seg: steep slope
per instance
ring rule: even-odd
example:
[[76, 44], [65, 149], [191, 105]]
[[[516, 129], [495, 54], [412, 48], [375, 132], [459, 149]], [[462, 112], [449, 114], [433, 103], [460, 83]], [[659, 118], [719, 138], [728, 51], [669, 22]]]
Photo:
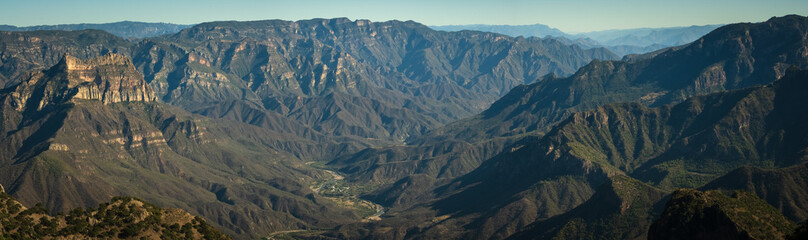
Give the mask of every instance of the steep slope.
[[314, 179], [325, 177], [325, 173], [309, 167], [287, 152], [316, 153], [324, 151], [318, 143], [295, 136], [239, 122], [205, 118], [187, 113], [180, 109], [155, 102], [150, 88], [128, 59], [118, 55], [108, 55], [85, 61], [66, 56], [54, 67], [34, 74], [23, 83], [4, 91], [0, 97], [3, 101], [0, 130], [6, 136], [0, 140], [0, 182], [10, 194], [25, 204], [40, 202], [53, 211], [64, 211], [77, 207], [91, 207], [119, 195], [137, 196], [160, 205], [182, 208], [211, 220], [213, 224], [238, 237], [259, 237], [272, 231], [313, 227], [327, 227], [360, 219], [357, 214], [313, 193], [307, 184]]
[[[634, 104], [626, 104], [602, 107], [594, 111], [575, 114], [541, 139], [538, 145], [526, 144], [523, 148], [540, 147], [533, 150], [535, 157], [513, 156], [492, 159], [470, 174], [455, 181], [470, 188], [441, 201], [447, 206], [463, 206], [462, 199], [484, 199], [496, 191], [506, 196], [521, 195], [532, 190], [531, 184], [565, 181], [538, 181], [558, 174], [577, 177], [592, 186], [602, 174], [623, 173], [667, 189], [688, 186], [700, 186], [740, 166], [749, 165], [765, 166], [770, 165], [782, 167], [805, 162], [808, 134], [803, 131], [806, 120], [806, 107], [802, 105], [807, 101], [800, 90], [808, 88], [808, 71], [794, 71], [771, 86], [736, 91], [694, 98], [675, 106], [651, 109]], [[551, 203], [562, 203], [570, 199], [562, 195], [547, 202]], [[504, 198], [508, 204], [525, 205], [518, 200]], [[550, 172], [558, 163], [568, 167]], [[565, 183], [571, 189], [578, 184]], [[514, 187], [518, 190], [508, 190], [502, 186]], [[538, 208], [540, 213], [552, 208]], [[580, 166], [572, 167], [574, 162], [581, 162]], [[501, 208], [493, 211], [506, 214]]]
[[[716, 91], [742, 88], [771, 82], [782, 77], [786, 69], [792, 65], [802, 69], [808, 66], [808, 40], [805, 36], [808, 31], [808, 18], [793, 15], [779, 18], [773, 18], [766, 22], [754, 24], [735, 24], [722, 27], [701, 38], [688, 46], [657, 54], [653, 58], [634, 61], [596, 61], [584, 67], [568, 78], [552, 78], [529, 85], [516, 88], [478, 116], [452, 124], [429, 135], [428, 137], [472, 139], [493, 136], [513, 135], [533, 131], [544, 131], [573, 112], [590, 109], [606, 103], [635, 101], [654, 106], [678, 102], [688, 97]], [[476, 129], [468, 132], [464, 129]]]
[[[453, 33], [439, 32], [413, 22], [388, 22], [350, 21], [346, 19], [316, 19], [296, 22], [278, 21], [232, 22], [204, 23], [174, 35], [146, 41], [134, 49], [135, 62], [158, 92], [167, 94], [166, 101], [200, 98], [190, 103], [176, 103], [185, 106], [230, 99], [243, 99], [263, 104], [267, 109], [302, 120], [311, 128], [335, 131], [338, 136], [350, 135], [399, 143], [411, 136], [418, 135], [440, 125], [478, 112], [515, 85], [531, 82], [548, 73], [566, 75], [595, 58], [612, 59], [613, 55], [602, 49], [586, 50], [552, 40], [513, 38], [496, 34], [475, 32]], [[338, 104], [331, 109], [357, 119], [336, 118], [314, 119], [299, 115], [300, 112], [318, 112], [320, 104], [340, 94], [374, 106], [357, 108]], [[192, 89], [217, 88], [223, 85], [243, 90], [213, 91], [226, 94], [219, 96], [201, 95]], [[223, 76], [217, 79], [199, 78], [190, 82], [191, 76], [201, 69], [208, 69]], [[393, 124], [379, 124], [377, 119], [364, 117], [369, 115], [383, 116], [382, 121]], [[175, 63], [192, 65], [191, 70]], [[247, 91], [247, 95], [228, 94]]]
[[648, 239], [783, 239], [796, 228], [796, 224], [788, 220], [772, 207], [751, 193], [739, 191], [734, 193], [732, 198], [718, 192], [701, 192], [694, 190], [683, 189], [675, 192], [666, 206], [660, 218], [650, 228]]
[[[20, 82], [27, 71], [52, 66], [66, 52], [83, 59], [113, 52], [131, 56], [133, 62], [160, 100], [196, 113], [266, 126], [262, 122], [278, 122], [294, 128], [271, 128], [276, 131], [295, 134], [304, 133], [306, 138], [326, 144], [335, 141], [352, 144], [349, 149], [404, 143], [410, 137], [420, 135], [443, 124], [477, 113], [515, 86], [532, 82], [545, 74], [568, 75], [594, 59], [616, 59], [614, 55], [604, 49], [584, 49], [552, 39], [514, 38], [497, 34], [477, 32], [450, 33], [435, 31], [415, 22], [388, 22], [350, 21], [346, 19], [315, 19], [295, 22], [284, 21], [224, 22], [205, 23], [184, 30], [176, 34], [130, 42], [116, 36], [93, 30], [71, 32], [53, 31], [5, 32], [0, 36], [0, 80], [4, 86], [12, 86]], [[310, 160], [325, 160], [342, 152], [328, 152], [321, 155], [311, 155]], [[226, 108], [242, 105], [238, 115]], [[260, 116], [265, 120], [245, 119], [244, 115]], [[321, 111], [329, 113], [322, 115], [307, 114]]]
[[800, 165], [787, 168], [777, 169], [765, 169], [754, 167], [744, 167], [733, 171], [707, 184], [699, 189], [706, 190], [731, 191], [741, 190], [753, 193], [773, 206], [791, 220], [797, 222], [802, 222], [808, 219], [808, 185], [808, 165]]
[[74, 209], [65, 215], [49, 216], [46, 209], [41, 205], [36, 205], [32, 208], [27, 208], [5, 193], [0, 191], [0, 209], [3, 213], [0, 217], [0, 237], [12, 239], [86, 239], [90, 238], [117, 239], [153, 238], [166, 239], [172, 238], [195, 239], [232, 239], [206, 223], [204, 219], [190, 214], [180, 209], [163, 209], [139, 199], [127, 197], [115, 197], [108, 203], [102, 203], [96, 208], [85, 209], [81, 208]]
[[526, 227], [521, 231], [507, 238], [509, 239], [645, 239], [647, 231], [651, 225], [653, 219], [661, 213], [661, 206], [657, 206], [667, 193], [626, 176], [618, 175], [611, 178], [597, 190], [591, 198], [576, 208], [565, 213], [546, 220], [537, 222]]
[[[395, 162], [399, 172], [379, 171], [387, 165], [377, 163], [377, 156], [361, 153], [336, 159], [330, 165], [343, 171], [364, 170], [353, 174], [361, 176], [361, 180], [377, 179], [383, 182], [391, 183], [401, 179], [397, 172], [423, 173], [435, 177], [437, 172], [422, 171], [420, 167], [427, 162], [434, 169], [441, 169], [458, 160], [451, 157], [458, 152], [470, 151], [487, 153], [479, 157], [466, 160], [472, 168], [480, 164], [476, 159], [486, 159], [506, 149], [502, 148], [491, 151], [480, 151], [476, 148], [461, 148], [442, 154], [445, 158], [434, 157], [420, 158], [421, 153], [410, 149], [429, 149], [447, 142], [469, 142], [471, 146], [494, 139], [513, 142], [526, 135], [539, 136], [549, 131], [552, 127], [576, 112], [590, 110], [606, 104], [620, 102], [638, 102], [648, 106], [658, 106], [680, 102], [689, 97], [720, 91], [770, 83], [782, 77], [789, 66], [808, 67], [808, 36], [808, 18], [794, 15], [770, 19], [764, 23], [727, 25], [714, 31], [691, 44], [620, 61], [594, 61], [569, 77], [563, 78], [549, 76], [535, 83], [516, 87], [481, 114], [449, 124], [407, 142], [417, 147], [389, 147], [375, 152], [405, 152], [385, 162]], [[379, 175], [388, 172], [393, 174]]]
[[[808, 121], [808, 100], [802, 90], [808, 88], [808, 71], [792, 69], [786, 76], [770, 85], [695, 97], [676, 105], [653, 108], [634, 103], [607, 105], [594, 110], [575, 114], [555, 127], [543, 137], [526, 137], [512, 145], [505, 151], [485, 162], [472, 172], [439, 187], [415, 186], [421, 189], [433, 189], [410, 208], [403, 210], [393, 209], [388, 214], [389, 218], [368, 227], [377, 230], [369, 233], [375, 237], [436, 237], [443, 234], [450, 238], [504, 238], [532, 223], [571, 211], [592, 197], [596, 188], [615, 175], [626, 175], [665, 189], [700, 186], [744, 165], [784, 167], [805, 163], [807, 159], [808, 137], [805, 125]], [[396, 233], [382, 230], [392, 226], [408, 234], [403, 236], [391, 235]], [[340, 233], [351, 235], [347, 227]], [[632, 234], [642, 234], [636, 228]]]

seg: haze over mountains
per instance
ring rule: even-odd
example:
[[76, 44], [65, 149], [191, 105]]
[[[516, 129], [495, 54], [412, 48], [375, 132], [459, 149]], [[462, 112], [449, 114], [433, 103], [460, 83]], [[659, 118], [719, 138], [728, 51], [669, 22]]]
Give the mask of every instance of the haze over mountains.
[[[668, 47], [682, 45], [690, 42], [721, 26], [720, 24], [699, 26], [679, 27], [653, 28], [621, 29], [607, 30], [570, 34], [543, 24], [523, 25], [489, 25], [477, 24], [475, 25], [458, 25], [430, 26], [430, 28], [443, 31], [457, 31], [468, 30], [498, 33], [514, 37], [552, 37], [571, 44], [577, 44], [584, 48], [605, 47], [619, 56], [651, 52], [657, 50]], [[144, 22], [122, 21], [122, 22], [94, 24], [74, 24], [44, 25], [21, 27], [6, 25], [0, 25], [0, 31], [22, 31], [55, 30], [71, 31], [93, 29], [102, 30], [123, 38], [145, 38], [177, 33], [183, 29], [189, 28], [194, 25], [187, 25], [167, 23], [150, 23]]]
[[[281, 237], [311, 239], [498, 239], [665, 238], [675, 229], [687, 229], [680, 238], [727, 233], [757, 239], [785, 239], [806, 217], [808, 206], [805, 171], [808, 161], [808, 98], [808, 17], [789, 15], [758, 23], [729, 24], [683, 45], [621, 59], [604, 47], [587, 48], [560, 38], [527, 38], [480, 31], [443, 32], [412, 21], [373, 22], [340, 18], [293, 21], [210, 22], [196, 25], [172, 34], [130, 40], [100, 30], [0, 32], [0, 163], [0, 184], [26, 207], [40, 202], [52, 212], [95, 206], [121, 195], [134, 196], [164, 207], [178, 207], [201, 217], [233, 238]], [[638, 37], [643, 41], [672, 41], [700, 29], [679, 29]], [[732, 232], [700, 232], [703, 224], [714, 224]], [[205, 227], [186, 231], [198, 237]], [[761, 218], [772, 226], [756, 229]]]
[[32, 31], [55, 30], [70, 31], [91, 29], [102, 30], [123, 38], [139, 38], [154, 37], [162, 35], [177, 33], [181, 30], [193, 26], [191, 25], [186, 25], [167, 23], [153, 23], [126, 21], [121, 22], [92, 24], [85, 23], [81, 24], [40, 25], [24, 27], [20, 27], [8, 25], [0, 25], [0, 31]]
[[585, 48], [598, 47], [605, 47], [619, 56], [630, 54], [638, 54], [651, 52], [668, 47], [677, 46], [689, 43], [723, 25], [711, 25], [680, 27], [624, 29], [605, 30], [589, 32], [570, 34], [543, 24], [535, 24], [531, 25], [460, 25], [430, 26], [434, 29], [445, 31], [457, 31], [468, 30], [494, 32], [511, 36], [538, 37], [548, 37], [559, 38], [564, 41], [577, 44]]

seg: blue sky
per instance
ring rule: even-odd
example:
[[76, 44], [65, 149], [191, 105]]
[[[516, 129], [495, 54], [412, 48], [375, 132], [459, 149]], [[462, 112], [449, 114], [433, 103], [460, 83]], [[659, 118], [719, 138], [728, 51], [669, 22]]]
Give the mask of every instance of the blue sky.
[[23, 26], [70, 23], [101, 23], [127, 20], [153, 22], [167, 22], [187, 24], [224, 20], [251, 20], [274, 19], [294, 20], [316, 18], [347, 17], [351, 19], [369, 19], [373, 21], [400, 20], [412, 20], [429, 25], [484, 24], [504, 24], [519, 25], [541, 23], [572, 33], [597, 30], [648, 27], [663, 27], [764, 21], [770, 17], [791, 14], [808, 15], [808, 0], [684, 0], [670, 1], [648, 0], [498, 0], [410, 0], [406, 1], [394, 0], [245, 0], [220, 1], [206, 0], [51, 0], [0, 0], [0, 24]]

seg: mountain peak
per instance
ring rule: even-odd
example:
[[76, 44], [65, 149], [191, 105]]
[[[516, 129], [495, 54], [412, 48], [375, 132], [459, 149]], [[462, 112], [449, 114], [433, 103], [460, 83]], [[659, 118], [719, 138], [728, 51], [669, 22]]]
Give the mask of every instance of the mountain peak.
[[92, 59], [84, 60], [65, 54], [59, 63], [47, 70], [30, 74], [22, 83], [18, 85], [12, 94], [17, 110], [21, 110], [33, 107], [40, 110], [49, 105], [54, 105], [75, 99], [99, 100], [105, 104], [118, 102], [141, 101], [156, 101], [155, 95], [142, 76], [135, 68], [130, 59], [122, 55], [111, 53]]
[[775, 16], [767, 20], [767, 22], [780, 21], [804, 21], [807, 17], [802, 16], [794, 14], [789, 14], [791, 15], [787, 15], [779, 17]]

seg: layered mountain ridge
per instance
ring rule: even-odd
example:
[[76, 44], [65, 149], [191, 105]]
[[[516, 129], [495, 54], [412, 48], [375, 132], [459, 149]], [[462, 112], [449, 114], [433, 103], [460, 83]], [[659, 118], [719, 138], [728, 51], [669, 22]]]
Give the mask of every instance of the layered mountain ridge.
[[[641, 106], [661, 106], [710, 92], [744, 88], [752, 85], [770, 83], [782, 77], [789, 66], [806, 68], [808, 60], [803, 53], [808, 47], [806, 17], [786, 16], [755, 24], [735, 24], [722, 27], [691, 44], [623, 61], [594, 61], [569, 77], [548, 77], [530, 85], [518, 86], [482, 113], [431, 131], [410, 141], [410, 145], [369, 149], [334, 159], [329, 165], [351, 175], [347, 178], [356, 181], [371, 181], [385, 184], [384, 188], [368, 196], [383, 202], [400, 203], [399, 199], [432, 199], [431, 194], [400, 194], [425, 191], [442, 185], [475, 169], [487, 160], [525, 144], [516, 144], [524, 138], [538, 138], [575, 113], [594, 109], [603, 105], [622, 102], [638, 102], [624, 111], [622, 107], [611, 110], [623, 112], [644, 111]], [[624, 158], [612, 164], [623, 172], [642, 164], [634, 161], [638, 158], [653, 156], [674, 143], [670, 132], [655, 132], [653, 127], [646, 131], [654, 136], [636, 136], [638, 143], [631, 143], [609, 135], [626, 129], [606, 128], [605, 133], [595, 133], [585, 143], [604, 144], [594, 147], [599, 153], [585, 157], [609, 156], [623, 152]], [[672, 181], [680, 183], [663, 183], [669, 187], [690, 181], [689, 187], [697, 187], [709, 180], [694, 180], [676, 179], [684, 176], [659, 178], [661, 172], [647, 168], [648, 176], [656, 176], [658, 183]], [[648, 111], [645, 121], [654, 122], [663, 116]], [[405, 201], [409, 204], [390, 206], [407, 208], [419, 202]], [[416, 185], [408, 175], [421, 174]], [[741, 165], [731, 165], [721, 171], [720, 175]], [[604, 111], [602, 118], [615, 120], [614, 116]], [[644, 148], [640, 151], [621, 149], [632, 146]], [[628, 146], [616, 146], [608, 141], [624, 142]], [[751, 157], [746, 152], [737, 157]], [[704, 108], [697, 103], [694, 108]], [[647, 143], [652, 140], [659, 141], [652, 144]], [[717, 177], [711, 174], [706, 179]], [[650, 177], [641, 180], [651, 181]]]
[[[450, 33], [435, 31], [415, 22], [372, 22], [364, 20], [351, 21], [343, 18], [306, 20], [294, 22], [275, 20], [244, 22], [218, 22], [206, 23], [185, 29], [176, 34], [133, 41], [129, 41], [95, 30], [67, 32], [47, 31], [23, 32], [3, 32], [0, 71], [0, 78], [7, 87], [19, 83], [26, 70], [47, 68], [57, 63], [64, 52], [82, 59], [113, 53], [129, 56], [159, 99], [193, 112], [266, 126], [259, 122], [278, 122], [291, 128], [270, 127], [276, 131], [304, 134], [315, 142], [327, 138], [350, 144], [353, 151], [369, 146], [400, 144], [441, 125], [479, 112], [516, 85], [532, 82], [546, 74], [567, 75], [594, 59], [616, 59], [614, 55], [604, 49], [584, 49], [552, 39], [514, 38], [499, 34], [478, 32]], [[308, 160], [324, 160], [342, 152], [327, 152]], [[243, 106], [238, 113], [225, 110], [234, 104]], [[244, 115], [260, 116], [265, 120], [243, 119]]]
[[[164, 39], [185, 44], [184, 52], [192, 52], [193, 58], [240, 77], [269, 110], [286, 114], [301, 106], [300, 101], [320, 102], [333, 94], [346, 94], [399, 112], [409, 112], [402, 118], [399, 114], [383, 111], [373, 113], [412, 126], [411, 131], [401, 131], [389, 126], [381, 126], [382, 134], [356, 134], [361, 137], [402, 141], [413, 135], [418, 135], [440, 124], [473, 114], [516, 85], [532, 81], [545, 74], [565, 75], [594, 58], [609, 59], [614, 57], [603, 50], [585, 50], [550, 40], [512, 38], [496, 34], [475, 32], [465, 33], [447, 33], [437, 32], [415, 22], [388, 22], [350, 21], [346, 19], [316, 19], [296, 22], [272, 21], [204, 23]], [[333, 124], [348, 126], [365, 124], [340, 119]], [[313, 127], [340, 132], [340, 128], [327, 128], [331, 123], [321, 126], [314, 122]], [[363, 115], [354, 110], [340, 107], [336, 109], [357, 116]], [[154, 67], [150, 63], [144, 66], [144, 72], [151, 72]], [[163, 71], [154, 71], [155, 80], [160, 80]], [[304, 116], [292, 115], [290, 117], [307, 121]], [[425, 119], [425, 122], [409, 122], [411, 119]], [[166, 73], [166, 81], [171, 81], [171, 75]]]
[[[579, 208], [588, 208], [584, 204], [596, 196], [596, 189], [617, 176], [627, 176], [651, 185], [637, 190], [649, 194], [685, 187], [720, 185], [720, 183], [708, 183], [737, 168], [745, 166], [786, 167], [805, 164], [808, 135], [803, 131], [806, 118], [805, 96], [800, 92], [808, 86], [808, 71], [792, 69], [781, 79], [769, 85], [695, 97], [679, 104], [655, 108], [649, 108], [636, 103], [614, 104], [575, 114], [555, 127], [543, 137], [526, 137], [468, 174], [432, 188], [419, 186], [429, 196], [420, 198], [421, 202], [389, 213], [389, 218], [377, 223], [357, 227], [374, 229], [371, 236], [378, 238], [400, 238], [449, 236], [453, 238], [505, 238], [532, 224], [553, 226], [553, 216], [580, 217], [585, 213], [573, 214]], [[640, 238], [647, 230], [654, 207], [663, 197], [656, 195], [638, 208], [636, 218], [629, 217], [630, 221], [644, 221], [627, 223], [626, 228], [613, 233], [629, 238]], [[564, 231], [557, 229], [543, 234], [548, 238], [579, 232], [583, 234], [605, 231], [607, 225], [598, 225], [603, 216], [597, 215]], [[792, 194], [784, 194], [766, 198], [772, 205], [781, 205]], [[384, 230], [392, 226], [408, 235], [403, 236]], [[340, 232], [349, 238], [356, 237], [349, 227]], [[793, 205], [786, 208], [780, 207], [784, 212], [793, 209]], [[778, 182], [776, 177], [764, 186]]]
[[[595, 61], [569, 78], [549, 78], [528, 86], [518, 87], [477, 117], [458, 122], [419, 138], [421, 145], [378, 149], [339, 159], [331, 163], [360, 181], [376, 178], [391, 184], [368, 196], [393, 204], [388, 218], [374, 224], [357, 227], [380, 230], [392, 227], [395, 231], [372, 231], [363, 235], [384, 238], [403, 238], [449, 236], [456, 238], [504, 238], [533, 223], [570, 211], [590, 199], [598, 187], [615, 175], [626, 175], [667, 192], [682, 187], [700, 187], [739, 167], [750, 166], [781, 168], [805, 163], [806, 135], [804, 129], [806, 102], [800, 91], [806, 88], [807, 73], [802, 69], [808, 62], [802, 52], [806, 48], [806, 17], [787, 16], [756, 24], [739, 24], [722, 27], [692, 44], [643, 58], [623, 61]], [[497, 139], [512, 139], [486, 158], [468, 174], [440, 177], [441, 173], [455, 169], [453, 162], [471, 160], [457, 153], [475, 151], [476, 146], [438, 152], [442, 157], [411, 153], [407, 149], [427, 149], [460, 139], [471, 139], [471, 144]], [[765, 199], [776, 206], [789, 199], [789, 194]], [[351, 227], [340, 230], [341, 236], [356, 236]], [[424, 173], [424, 175], [401, 178], [400, 172]], [[628, 232], [642, 233], [647, 230], [635, 229]], [[719, 93], [697, 96], [712, 91]], [[781, 56], [772, 61], [771, 55]]]

